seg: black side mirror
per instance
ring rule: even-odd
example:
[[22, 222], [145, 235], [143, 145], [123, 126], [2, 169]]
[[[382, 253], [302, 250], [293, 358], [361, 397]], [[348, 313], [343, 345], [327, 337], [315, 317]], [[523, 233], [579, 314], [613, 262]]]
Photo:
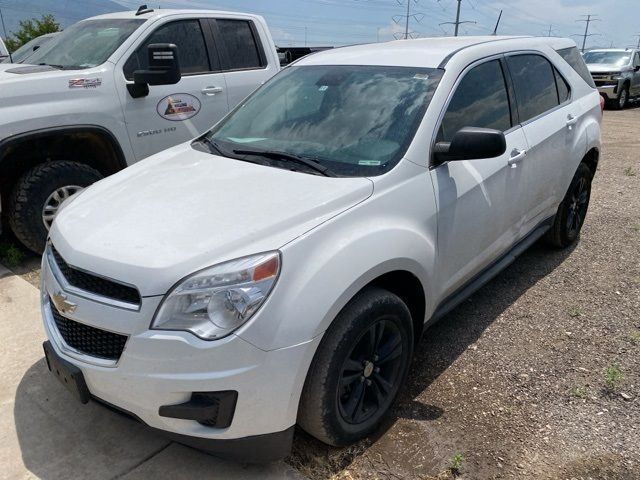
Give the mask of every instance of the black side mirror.
[[447, 161], [467, 160], [491, 158], [497, 157], [504, 154], [506, 150], [506, 140], [503, 132], [491, 129], [472, 127], [464, 127], [455, 134], [451, 142], [439, 142], [434, 145], [434, 158], [439, 163]]
[[640, 72], [640, 65], [636, 65], [634, 68], [634, 71], [638, 72], [639, 70]]
[[149, 91], [149, 85], [170, 85], [178, 83], [181, 77], [177, 45], [164, 43], [162, 44], [151, 44], [147, 47], [149, 70], [137, 70], [133, 72], [133, 77], [134, 83], [127, 85], [128, 91], [134, 99], [148, 95]]

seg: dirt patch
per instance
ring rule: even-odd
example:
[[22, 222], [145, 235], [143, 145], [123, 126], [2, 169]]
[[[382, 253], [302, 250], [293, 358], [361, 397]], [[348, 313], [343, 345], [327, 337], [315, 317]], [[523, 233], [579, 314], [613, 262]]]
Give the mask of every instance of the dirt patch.
[[[594, 183], [590, 209], [580, 242], [570, 251], [552, 251], [535, 245], [498, 277], [426, 333], [417, 350], [410, 377], [392, 417], [380, 436], [346, 449], [330, 448], [298, 431], [293, 452], [287, 461], [312, 479], [403, 479], [454, 478], [454, 473], [463, 479], [542, 478], [640, 479], [640, 245], [640, 108], [617, 112], [606, 112], [604, 127], [605, 149]], [[34, 285], [39, 285], [39, 258], [25, 251], [26, 260], [13, 270]]]

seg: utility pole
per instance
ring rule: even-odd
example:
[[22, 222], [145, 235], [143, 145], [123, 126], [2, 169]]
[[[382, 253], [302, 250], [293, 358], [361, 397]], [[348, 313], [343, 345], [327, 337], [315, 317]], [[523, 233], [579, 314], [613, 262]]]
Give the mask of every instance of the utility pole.
[[551, 37], [552, 29], [553, 25], [551, 25], [549, 26], [548, 35], [546, 36]]
[[411, 7], [412, 3], [417, 4], [419, 0], [396, 0], [400, 6], [404, 6], [404, 1], [406, 1], [406, 13], [403, 15], [396, 15], [391, 18], [395, 23], [399, 25], [404, 22], [404, 33], [400, 35], [394, 34], [395, 39], [402, 38], [406, 39], [410, 38], [414, 38], [413, 33], [409, 29], [409, 25], [410, 19], [412, 19], [419, 23], [421, 22], [425, 15], [421, 13], [417, 12], [411, 13]]
[[[2, 10], [0, 8], [0, 19], [2, 26], [4, 34], [5, 39], [7, 39], [7, 34], [3, 16], [2, 14]], [[13, 53], [9, 52], [9, 59], [10, 63], [13, 63], [12, 54]]]
[[582, 15], [582, 16], [587, 18], [585, 19], [575, 20], [578, 22], [585, 22], [585, 31], [583, 35], [582, 36], [583, 38], [581, 51], [584, 53], [585, 48], [586, 44], [586, 39], [591, 36], [596, 34], [589, 34], [589, 29], [590, 23], [596, 21], [600, 21], [600, 19], [594, 18], [597, 15], [591, 14], [587, 14], [589, 15]]
[[634, 39], [636, 37], [638, 38], [638, 42], [636, 48], [639, 49], [640, 49], [640, 34], [636, 34], [638, 35], [634, 35]]
[[504, 10], [500, 10], [500, 12], [492, 35], [495, 36], [497, 35], [498, 28], [500, 23], [503, 11]]
[[451, 25], [455, 25], [454, 36], [458, 36], [459, 28], [460, 25], [466, 23], [471, 23], [476, 24], [476, 22], [474, 21], [460, 21], [461, 6], [462, 0], [457, 0], [457, 9], [456, 18], [455, 22], [444, 22], [439, 24], [441, 25], [445, 25], [449, 24]]

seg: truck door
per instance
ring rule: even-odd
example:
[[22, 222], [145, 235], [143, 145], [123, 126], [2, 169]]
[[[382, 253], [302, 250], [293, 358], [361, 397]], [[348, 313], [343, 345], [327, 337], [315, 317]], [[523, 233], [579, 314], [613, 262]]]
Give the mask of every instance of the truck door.
[[[124, 110], [125, 123], [135, 155], [138, 160], [195, 137], [207, 130], [226, 114], [229, 108], [225, 77], [221, 70], [219, 57], [208, 21], [204, 19], [187, 18], [171, 21], [156, 27], [144, 41], [122, 60], [122, 81], [119, 88]], [[171, 43], [177, 46], [182, 78], [176, 85], [149, 86], [149, 96], [133, 99], [126, 89], [126, 81], [133, 81], [133, 71], [148, 68], [147, 46], [154, 43]], [[120, 74], [116, 68], [116, 77]]]
[[633, 57], [632, 64], [634, 70], [631, 84], [630, 93], [633, 96], [640, 96], [640, 53], [636, 51]]

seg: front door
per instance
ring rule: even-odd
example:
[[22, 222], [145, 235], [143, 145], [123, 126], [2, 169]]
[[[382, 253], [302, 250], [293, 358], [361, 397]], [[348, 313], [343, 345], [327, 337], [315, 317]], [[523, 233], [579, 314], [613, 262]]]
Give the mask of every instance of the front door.
[[505, 132], [507, 147], [505, 154], [495, 158], [461, 161], [451, 161], [437, 166], [430, 171], [435, 190], [438, 209], [438, 276], [436, 283], [442, 296], [447, 296], [510, 248], [515, 240], [516, 231], [522, 220], [524, 207], [521, 201], [523, 178], [519, 169], [511, 167], [512, 158], [517, 160], [526, 151], [527, 145], [522, 129], [514, 123], [505, 81], [504, 68], [501, 59], [492, 59], [471, 67], [464, 75], [451, 98], [439, 127], [437, 141], [451, 141], [455, 133], [464, 127], [479, 127], [496, 129]]
[[[207, 20], [189, 19], [175, 20], [159, 25], [140, 46], [125, 61], [120, 74], [116, 68], [116, 75], [124, 75], [120, 93], [124, 108], [124, 114], [128, 132], [135, 154], [138, 160], [195, 137], [207, 130], [225, 115], [229, 111], [226, 80], [220, 68], [220, 63]], [[177, 46], [182, 78], [177, 84], [150, 86], [148, 97], [134, 98], [127, 92], [125, 79], [133, 80], [133, 71], [148, 68], [147, 46], [153, 43], [172, 43]]]

